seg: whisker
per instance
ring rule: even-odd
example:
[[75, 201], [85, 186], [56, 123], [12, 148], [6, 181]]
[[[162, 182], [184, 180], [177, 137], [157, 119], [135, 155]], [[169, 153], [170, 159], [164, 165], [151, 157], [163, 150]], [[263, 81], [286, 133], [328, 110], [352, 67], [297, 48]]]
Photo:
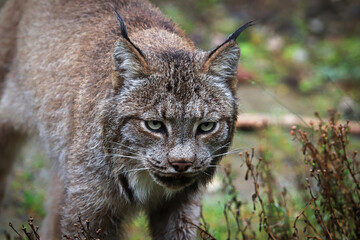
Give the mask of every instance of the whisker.
[[224, 156], [229, 155], [234, 153], [225, 152], [227, 153], [219, 154], [211, 156], [213, 158]]
[[231, 151], [220, 154], [218, 154], [211, 156], [213, 158], [221, 156], [229, 155], [232, 154], [239, 153], [239, 151], [238, 150], [234, 151], [236, 150], [232, 151]]
[[211, 154], [212, 154], [221, 149], [224, 148], [228, 147], [231, 143], [229, 142], [221, 146], [214, 150]]
[[224, 153], [217, 154], [213, 155], [211, 153], [208, 157], [208, 159], [211, 158], [213, 158], [229, 154], [241, 152], [239, 151], [243, 150], [239, 148], [235, 148], [231, 150]]
[[130, 146], [117, 142], [109, 141], [109, 143], [111, 143], [124, 147], [128, 148], [130, 150], [138, 150], [135, 148]]
[[[243, 151], [245, 149], [243, 148], [230, 148], [227, 152], [227, 153], [231, 153]], [[211, 154], [212, 155], [214, 152]]]
[[112, 150], [124, 152], [132, 154], [139, 156], [136, 152], [133, 152], [125, 149], [111, 148], [106, 148], [104, 149], [111, 150]]
[[237, 151], [239, 152], [244, 150], [244, 148], [230, 148], [228, 152]]
[[146, 160], [145, 158], [134, 157], [132, 156], [117, 154], [113, 154], [109, 153], [111, 154], [105, 154], [108, 156], [121, 157], [125, 158], [134, 159], [139, 161]]
[[228, 146], [232, 143], [229, 143], [225, 144], [219, 147], [210, 153], [212, 154], [219, 150], [224, 148], [229, 147], [229, 150], [228, 151], [240, 150], [239, 151], [244, 150], [244, 148], [236, 148], [230, 147]]
[[137, 169], [133, 169], [126, 171], [122, 172], [125, 173], [126, 173], [138, 171], [150, 170], [150, 168], [139, 168]]

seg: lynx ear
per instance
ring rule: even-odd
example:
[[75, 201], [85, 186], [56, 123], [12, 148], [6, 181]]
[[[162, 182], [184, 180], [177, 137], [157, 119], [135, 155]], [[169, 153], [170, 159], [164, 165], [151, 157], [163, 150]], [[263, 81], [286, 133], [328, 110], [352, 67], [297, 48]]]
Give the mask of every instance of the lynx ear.
[[240, 50], [236, 42], [236, 40], [240, 33], [250, 26], [254, 25], [254, 21], [252, 21], [247, 23], [238, 29], [227, 38], [226, 41], [208, 53], [204, 66], [204, 71], [209, 74], [221, 77], [216, 79], [223, 82], [220, 82], [225, 84], [232, 88], [236, 87], [235, 86], [235, 76], [240, 55]]
[[233, 79], [237, 69], [238, 62], [240, 55], [240, 51], [238, 45], [233, 41], [224, 44], [220, 47], [214, 52], [209, 54], [207, 59], [204, 65], [204, 71], [211, 75], [220, 77], [221, 81], [227, 82], [232, 79]]
[[115, 44], [113, 55], [113, 61], [115, 66], [113, 74], [112, 79], [113, 88], [116, 90], [120, 88], [125, 80], [135, 81], [142, 78], [146, 75], [147, 71], [147, 64], [143, 52], [129, 39], [124, 22], [119, 13], [114, 9], [120, 24], [121, 32], [121, 37]]

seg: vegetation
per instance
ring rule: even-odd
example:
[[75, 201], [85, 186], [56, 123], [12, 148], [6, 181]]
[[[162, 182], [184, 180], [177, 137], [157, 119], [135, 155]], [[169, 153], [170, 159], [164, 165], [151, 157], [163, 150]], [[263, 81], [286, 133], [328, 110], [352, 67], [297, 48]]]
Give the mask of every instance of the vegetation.
[[[180, 1], [156, 0], [155, 2], [168, 16], [172, 17], [201, 48], [210, 49], [226, 38], [230, 33], [244, 22], [256, 19], [258, 24], [245, 32], [239, 40], [242, 56], [239, 65], [239, 82], [238, 95], [240, 103], [239, 113], [264, 113], [277, 117], [291, 112], [302, 120], [317, 111], [315, 122], [304, 121], [303, 126], [297, 126], [291, 129], [277, 125], [265, 126], [254, 131], [237, 131], [233, 143], [233, 148], [240, 148], [241, 155], [230, 154], [223, 160], [216, 177], [204, 199], [201, 226], [195, 226], [199, 231], [199, 239], [360, 239], [359, 157], [355, 154], [360, 148], [360, 136], [351, 133], [346, 120], [350, 119], [352, 123], [360, 125], [360, 80], [360, 42], [358, 38], [360, 31], [359, 4], [357, 0], [341, 1], [274, 1], [256, 0], [252, 1], [218, 0]], [[0, 221], [0, 228], [17, 236], [7, 223], [12, 220], [14, 229], [26, 238], [26, 233], [16, 228], [25, 222], [30, 215], [40, 222], [44, 215], [43, 203], [46, 199], [45, 189], [49, 176], [44, 170], [46, 163], [41, 154], [27, 150], [22, 156], [23, 161], [17, 163], [5, 202], [5, 212]], [[141, 214], [128, 229], [130, 239], [149, 239], [146, 227], [146, 218]], [[87, 221], [80, 220], [75, 227], [79, 229], [78, 239], [92, 239], [85, 233]], [[10, 235], [0, 230], [0, 236], [10, 240]], [[323, 120], [321, 116], [328, 116], [329, 120]], [[101, 237], [94, 233], [89, 233], [93, 237]], [[30, 225], [29, 231], [36, 237]]]
[[[290, 133], [292, 137], [302, 145], [303, 165], [297, 178], [299, 182], [298, 187], [294, 196], [290, 195], [286, 188], [279, 187], [270, 162], [264, 149], [260, 149], [258, 159], [254, 163], [255, 149], [239, 153], [246, 167], [245, 180], [251, 180], [253, 184], [252, 205], [253, 212], [249, 212], [249, 206], [241, 200], [234, 184], [230, 165], [225, 167], [224, 186], [229, 199], [223, 203], [223, 212], [227, 230], [220, 234], [216, 234], [216, 229], [209, 230], [210, 223], [203, 216], [200, 234], [212, 236], [210, 232], [214, 232], [218, 239], [350, 239], [359, 239], [360, 228], [359, 224], [360, 202], [360, 162], [356, 157], [358, 152], [348, 149], [349, 139], [347, 122], [344, 126], [338, 122], [338, 116], [331, 112], [329, 123], [324, 122], [319, 116], [319, 124], [310, 123], [311, 127], [309, 132], [293, 127]], [[253, 219], [257, 214], [258, 220]], [[258, 222], [258, 228], [256, 228], [256, 222]]]
[[[18, 232], [11, 222], [10, 221], [9, 226], [16, 234], [17, 235], [15, 239], [26, 239], [22, 236], [24, 235], [28, 240], [39, 240], [40, 238], [39, 233], [38, 235], [39, 226], [35, 226], [34, 223], [34, 219], [31, 217], [29, 217], [28, 221], [28, 225], [30, 229], [31, 230], [27, 229], [23, 224], [21, 230], [21, 231], [23, 234], [23, 235]], [[5, 232], [5, 236], [7, 240], [10, 240], [11, 238], [9, 234]]]
[[[201, 217], [201, 222], [199, 226], [192, 223], [188, 225], [198, 229], [199, 239], [317, 239], [360, 239], [360, 233], [360, 176], [360, 162], [357, 158], [357, 151], [349, 150], [349, 133], [348, 122], [343, 125], [339, 122], [339, 115], [331, 111], [329, 121], [326, 122], [316, 113], [319, 120], [318, 124], [310, 123], [311, 128], [306, 131], [292, 127], [290, 134], [301, 146], [301, 150], [303, 157], [303, 165], [298, 176], [298, 189], [293, 197], [285, 187], [281, 188], [274, 173], [267, 149], [261, 148], [256, 152], [254, 148], [238, 153], [246, 170], [244, 179], [254, 186], [251, 196], [252, 205], [242, 200], [234, 183], [234, 177], [231, 164], [225, 165], [223, 169], [224, 174], [222, 191], [225, 198], [217, 203], [222, 207], [222, 211], [216, 213], [222, 221], [223, 225], [208, 215], [214, 214], [207, 209], [206, 202]], [[73, 225], [78, 234], [74, 236], [64, 236], [64, 239], [101, 239], [101, 228], [95, 233], [88, 232], [90, 220], [83, 221], [79, 215], [78, 221]], [[37, 233], [39, 227], [34, 227], [33, 218], [29, 218], [30, 233], [23, 225], [22, 230], [27, 239], [40, 239]], [[20, 236], [14, 227], [10, 222], [10, 227]]]

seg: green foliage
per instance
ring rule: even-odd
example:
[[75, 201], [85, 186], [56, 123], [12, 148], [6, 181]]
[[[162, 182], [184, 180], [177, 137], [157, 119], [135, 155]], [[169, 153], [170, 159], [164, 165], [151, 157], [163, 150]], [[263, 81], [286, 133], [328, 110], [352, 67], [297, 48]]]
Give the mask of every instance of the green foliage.
[[44, 206], [46, 189], [39, 187], [39, 182], [38, 175], [41, 170], [45, 167], [45, 159], [40, 154], [36, 154], [31, 157], [23, 155], [22, 158], [26, 160], [21, 162], [22, 168], [18, 168], [15, 173], [15, 177], [13, 181], [11, 181], [10, 188], [14, 194], [14, 205], [19, 206], [17, 210], [18, 214], [22, 216], [25, 212], [27, 217], [29, 215], [39, 218], [45, 216], [45, 211]]
[[162, 10], [166, 15], [171, 16], [172, 20], [181, 26], [181, 27], [185, 32], [189, 32], [193, 31], [194, 27], [194, 26], [193, 22], [189, 21], [189, 20], [183, 12], [181, 12], [181, 10], [174, 5], [169, 3], [169, 4], [164, 5]]
[[149, 235], [147, 228], [148, 224], [148, 221], [146, 217], [142, 212], [139, 216], [137, 216], [133, 223], [128, 227], [128, 232], [131, 237], [128, 239], [135, 240], [141, 239], [146, 240], [150, 240], [151, 238]]
[[37, 189], [29, 190], [30, 189], [26, 189], [23, 193], [23, 202], [24, 212], [28, 212], [32, 215], [36, 215], [45, 216], [45, 211], [43, 205], [45, 197], [45, 192]]
[[[240, 154], [246, 167], [245, 180], [251, 180], [254, 186], [254, 192], [251, 197], [253, 204], [251, 205], [243, 201], [234, 183], [234, 176], [229, 165], [225, 166], [224, 184], [227, 198], [220, 201], [225, 205], [222, 221], [215, 221], [210, 217], [205, 217], [206, 225], [211, 225], [209, 230], [218, 239], [338, 239], [358, 239], [360, 235], [359, 220], [360, 192], [359, 177], [360, 163], [357, 157], [357, 152], [351, 152], [348, 147], [350, 140], [348, 133], [349, 129], [347, 124], [341, 125], [338, 121], [339, 117], [331, 112], [329, 123], [324, 122], [319, 116], [319, 124], [310, 123], [309, 135], [304, 131], [292, 127], [291, 134], [303, 147], [297, 151], [302, 152], [304, 165], [300, 166], [297, 174], [298, 183], [297, 190], [289, 192], [279, 182], [279, 177], [274, 170], [274, 155], [271, 150], [287, 143], [281, 141], [281, 137], [274, 137], [274, 130], [266, 130], [266, 137], [274, 143], [265, 148], [260, 148], [257, 154], [246, 151]], [[209, 216], [208, 208], [204, 207], [204, 216]], [[217, 219], [221, 217], [218, 209], [214, 214]], [[222, 230], [222, 234], [217, 234], [213, 228]], [[293, 149], [292, 143], [288, 153], [289, 155]], [[258, 155], [258, 162], [255, 161], [254, 155]], [[204, 205], [209, 204], [205, 200]]]
[[358, 38], [343, 38], [345, 39], [325, 40], [319, 42], [313, 46], [310, 47], [313, 53], [314, 63], [315, 72], [320, 75], [324, 78], [327, 77], [334, 81], [353, 80], [360, 78], [360, 65], [358, 64], [360, 59], [360, 42]]

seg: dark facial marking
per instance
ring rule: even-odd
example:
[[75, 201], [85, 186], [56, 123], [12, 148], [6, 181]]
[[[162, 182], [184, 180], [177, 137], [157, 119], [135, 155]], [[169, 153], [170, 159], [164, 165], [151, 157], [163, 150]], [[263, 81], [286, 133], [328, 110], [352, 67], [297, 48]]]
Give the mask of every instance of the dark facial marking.
[[128, 180], [125, 175], [121, 174], [120, 176], [119, 174], [119, 178], [118, 176], [120, 182], [126, 193], [130, 201], [130, 202], [134, 202], [134, 193], [132, 189], [130, 188]]

